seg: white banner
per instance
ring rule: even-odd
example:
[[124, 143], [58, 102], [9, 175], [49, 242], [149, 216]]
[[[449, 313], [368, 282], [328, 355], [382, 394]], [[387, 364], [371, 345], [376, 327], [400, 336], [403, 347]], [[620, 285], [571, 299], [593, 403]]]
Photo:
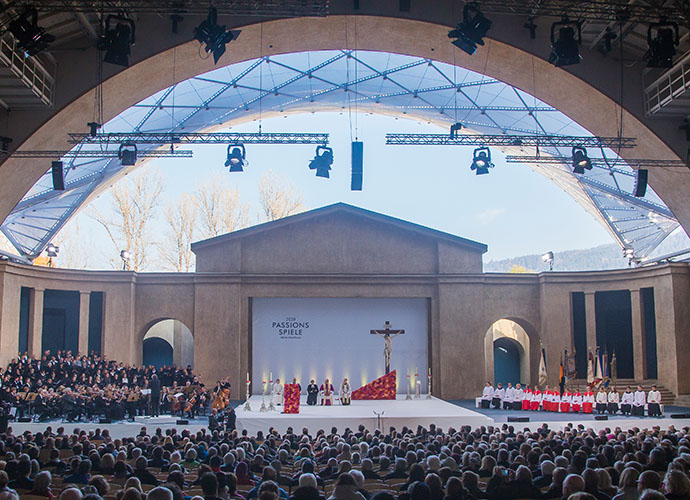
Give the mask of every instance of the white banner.
[[269, 375], [289, 383], [295, 376], [306, 394], [306, 386], [312, 378], [320, 385], [327, 377], [338, 391], [344, 377], [349, 378], [353, 390], [384, 375], [384, 340], [378, 335], [371, 335], [370, 330], [384, 328], [385, 321], [390, 321], [392, 329], [406, 331], [392, 339], [391, 370], [398, 370], [398, 393], [406, 392], [404, 384], [408, 370], [411, 376], [418, 370], [422, 393], [427, 391], [427, 363], [428, 327], [426, 300], [422, 298], [397, 299], [375, 298], [254, 298], [253, 303], [252, 334], [253, 367], [252, 376], [253, 394], [261, 394], [262, 381], [269, 381]]

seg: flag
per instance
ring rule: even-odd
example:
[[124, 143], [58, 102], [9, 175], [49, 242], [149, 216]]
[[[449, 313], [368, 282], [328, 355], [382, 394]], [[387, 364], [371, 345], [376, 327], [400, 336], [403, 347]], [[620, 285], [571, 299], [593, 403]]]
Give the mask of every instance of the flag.
[[541, 355], [539, 365], [539, 385], [544, 386], [547, 384], [547, 371], [545, 354], [545, 350], [543, 347], [541, 350]]
[[590, 348], [588, 356], [587, 377], [587, 384], [591, 386], [594, 382], [594, 357]]
[[601, 361], [601, 357], [598, 347], [597, 349], [595, 359], [595, 366], [594, 383], [596, 384], [602, 380], [603, 379]]
[[568, 357], [568, 361], [566, 367], [567, 372], [569, 380], [570, 379], [576, 379], [577, 375], [576, 358], [575, 359], [576, 353], [574, 352]]
[[[565, 378], [564, 380], [565, 375], [564, 372], [563, 359], [562, 356], [560, 360], [559, 373], [559, 384], [564, 384], [565, 382]], [[566, 352], [566, 357], [567, 355], [567, 350]]]
[[602, 365], [602, 371], [605, 379], [606, 378], [610, 377], [608, 358], [608, 353], [603, 353], [602, 360], [603, 358]]

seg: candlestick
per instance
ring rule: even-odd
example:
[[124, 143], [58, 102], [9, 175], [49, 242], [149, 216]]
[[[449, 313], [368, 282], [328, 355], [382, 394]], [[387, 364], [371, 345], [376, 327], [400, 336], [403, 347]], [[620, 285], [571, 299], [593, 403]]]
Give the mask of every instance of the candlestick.
[[428, 391], [426, 399], [432, 399], [432, 378], [431, 371], [429, 368], [428, 385]]
[[244, 410], [247, 411], [251, 411], [251, 407], [249, 402], [250, 396], [250, 383], [249, 376], [247, 376], [246, 387], [246, 402], [244, 406]]
[[406, 382], [406, 400], [411, 400], [410, 389], [410, 377], [409, 368], [407, 369]]
[[266, 381], [263, 381], [262, 384], [262, 403], [260, 408], [260, 412], [266, 412], [268, 411], [265, 403], [265, 397]]

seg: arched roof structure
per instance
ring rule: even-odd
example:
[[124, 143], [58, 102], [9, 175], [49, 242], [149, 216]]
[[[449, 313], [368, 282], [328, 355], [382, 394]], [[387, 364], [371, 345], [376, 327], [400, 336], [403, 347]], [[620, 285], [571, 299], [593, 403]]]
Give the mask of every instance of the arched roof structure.
[[[625, 67], [620, 74], [606, 58], [590, 50], [583, 64], [565, 69], [555, 68], [546, 62], [548, 24], [540, 26], [536, 40], [530, 40], [512, 16], [493, 16], [492, 38], [472, 58], [458, 51], [448, 42], [447, 29], [457, 21], [458, 13], [452, 2], [438, 1], [418, 6], [409, 13], [402, 13], [391, 7], [372, 7], [376, 12], [352, 12], [352, 7], [333, 3], [330, 13], [355, 15], [333, 15], [322, 18], [292, 18], [247, 25], [244, 18], [233, 19], [230, 27], [243, 27], [241, 38], [233, 42], [222, 62], [230, 64], [295, 52], [329, 50], [379, 51], [456, 64], [492, 79], [501, 80], [557, 109], [595, 135], [614, 136], [623, 129], [625, 135], [637, 138], [638, 147], [620, 154], [629, 158], [678, 159], [685, 146], [676, 123], [657, 122], [645, 118], [640, 98], [641, 80], [638, 72]], [[199, 60], [197, 42], [187, 42], [189, 36], [170, 36], [168, 22], [150, 16], [139, 19], [137, 47], [131, 67], [116, 74], [109, 73], [102, 87], [104, 98], [104, 118], [111, 119], [127, 108], [169, 86], [171, 81], [180, 82], [214, 69], [210, 61]], [[94, 115], [95, 50], [87, 49], [65, 55], [61, 60], [58, 82], [62, 82], [62, 92], [56, 92], [56, 110], [40, 112], [13, 112], [16, 142], [24, 149], [68, 149], [65, 132], [82, 131]], [[0, 168], [0, 218], [10, 213], [45, 173], [46, 165], [38, 161], [9, 158]], [[650, 184], [684, 228], [690, 227], [690, 204], [684, 194], [690, 186], [690, 173], [680, 169], [655, 168], [650, 173]], [[659, 206], [663, 217], [671, 215]]]
[[[117, 115], [102, 128], [103, 133], [124, 132], [195, 132], [229, 125], [267, 115], [344, 109], [401, 116], [437, 123], [445, 128], [458, 121], [473, 132], [483, 134], [521, 134], [586, 136], [592, 134], [557, 110], [525, 92], [500, 81], [469, 70], [430, 59], [389, 53], [347, 50], [330, 50], [266, 56], [215, 69], [163, 89]], [[609, 165], [597, 165], [584, 176], [574, 175], [569, 165], [533, 164], [532, 168], [561, 187], [601, 223], [622, 247], [633, 249], [637, 258], [645, 257], [678, 226], [673, 214], [652, 191], [644, 199], [632, 196], [634, 172], [613, 150], [590, 151], [592, 157], [607, 157]], [[16, 206], [0, 227], [23, 255], [37, 256], [59, 229], [89, 198], [105, 189], [128, 170], [117, 158], [75, 158], [65, 158], [65, 191], [53, 191], [51, 171], [47, 171]], [[99, 149], [117, 150], [120, 144], [76, 146], [76, 150]], [[567, 156], [570, 152], [562, 148], [543, 148], [541, 155]]]

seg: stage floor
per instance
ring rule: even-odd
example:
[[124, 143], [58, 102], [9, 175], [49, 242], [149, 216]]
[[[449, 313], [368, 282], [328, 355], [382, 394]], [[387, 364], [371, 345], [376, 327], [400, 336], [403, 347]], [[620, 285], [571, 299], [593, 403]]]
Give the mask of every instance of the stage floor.
[[337, 404], [330, 406], [306, 406], [306, 397], [302, 397], [299, 414], [283, 414], [281, 405], [273, 412], [263, 413], [259, 411], [261, 404], [261, 396], [255, 395], [250, 398], [251, 412], [244, 411], [242, 403], [236, 407], [237, 427], [240, 431], [246, 429], [251, 436], [260, 430], [266, 432], [270, 426], [282, 433], [290, 426], [298, 434], [305, 426], [312, 434], [319, 429], [329, 432], [331, 427], [336, 427], [340, 433], [347, 427], [355, 431], [361, 423], [370, 430], [377, 429], [377, 417], [375, 413], [382, 413], [381, 429], [387, 432], [391, 426], [399, 430], [404, 426], [414, 429], [419, 425], [427, 427], [432, 423], [445, 430], [452, 426], [457, 429], [464, 424], [474, 427], [493, 424], [493, 420], [480, 413], [453, 404], [437, 398], [427, 399], [422, 394], [422, 399], [405, 400], [405, 395], [398, 395], [397, 400], [352, 401], [352, 405], [344, 406]]

